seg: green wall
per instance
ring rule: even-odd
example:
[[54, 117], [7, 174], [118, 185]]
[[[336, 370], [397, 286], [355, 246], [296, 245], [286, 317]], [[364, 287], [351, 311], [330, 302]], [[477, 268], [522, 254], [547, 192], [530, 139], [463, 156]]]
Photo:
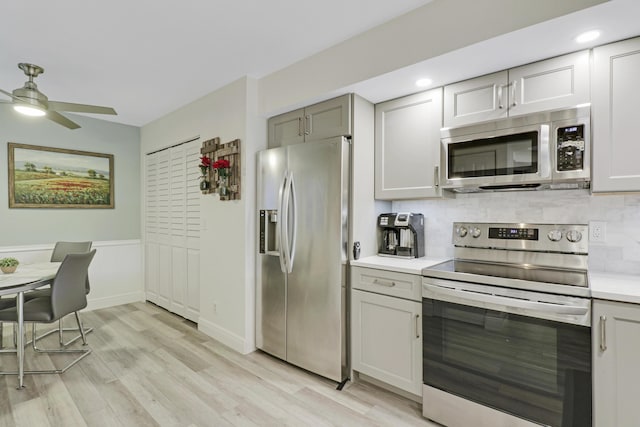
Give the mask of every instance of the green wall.
[[[0, 246], [12, 246], [42, 244], [49, 244], [59, 240], [87, 240], [98, 241], [140, 239], [140, 208], [141, 204], [140, 183], [140, 131], [138, 127], [119, 124], [78, 115], [69, 114], [69, 118], [81, 125], [81, 129], [69, 130], [46, 119], [26, 117], [14, 112], [10, 105], [0, 105]], [[114, 154], [115, 209], [8, 209], [8, 153], [7, 146], [8, 142]]]

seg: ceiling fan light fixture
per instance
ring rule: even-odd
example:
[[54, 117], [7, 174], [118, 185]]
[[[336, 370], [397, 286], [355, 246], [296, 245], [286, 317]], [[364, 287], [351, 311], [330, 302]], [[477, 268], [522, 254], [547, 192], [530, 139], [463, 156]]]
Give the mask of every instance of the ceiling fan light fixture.
[[40, 108], [32, 106], [26, 105], [20, 104], [22, 105], [14, 105], [14, 110], [24, 115], [36, 117], [46, 116], [46, 111]]

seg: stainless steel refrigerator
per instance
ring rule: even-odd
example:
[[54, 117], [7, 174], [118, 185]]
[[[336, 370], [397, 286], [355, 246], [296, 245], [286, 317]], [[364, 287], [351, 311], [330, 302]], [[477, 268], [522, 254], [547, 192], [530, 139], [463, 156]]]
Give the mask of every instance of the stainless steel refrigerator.
[[258, 152], [258, 246], [256, 302], [256, 344], [259, 349], [307, 370], [339, 382], [347, 379], [347, 332], [346, 277], [348, 228], [350, 143], [346, 138], [340, 137], [319, 141], [269, 149]]

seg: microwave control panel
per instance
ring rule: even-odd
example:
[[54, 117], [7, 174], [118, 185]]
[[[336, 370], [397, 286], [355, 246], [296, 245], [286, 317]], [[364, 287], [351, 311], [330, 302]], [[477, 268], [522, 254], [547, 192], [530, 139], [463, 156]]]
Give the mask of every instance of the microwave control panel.
[[557, 166], [557, 171], [567, 171], [582, 170], [584, 166], [584, 154], [585, 148], [584, 125], [576, 125], [557, 128], [557, 146], [556, 150]]

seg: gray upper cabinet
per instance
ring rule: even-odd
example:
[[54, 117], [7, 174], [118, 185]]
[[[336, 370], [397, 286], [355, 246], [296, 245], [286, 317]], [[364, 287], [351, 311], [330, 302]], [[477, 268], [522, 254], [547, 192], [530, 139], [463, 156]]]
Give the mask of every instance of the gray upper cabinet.
[[270, 148], [324, 139], [337, 136], [349, 136], [352, 132], [352, 95], [348, 94], [312, 105], [305, 108], [292, 111], [270, 118], [268, 122], [268, 144]]
[[595, 48], [593, 52], [592, 108], [593, 170], [592, 188], [594, 192], [640, 191], [640, 164], [637, 159], [638, 147], [638, 101], [640, 97], [640, 84], [638, 78], [640, 74], [640, 38], [635, 38]]
[[508, 71], [503, 71], [444, 86], [444, 127], [455, 127], [482, 121], [491, 120], [507, 117], [506, 98], [504, 100], [505, 86], [508, 81]]
[[382, 103], [375, 105], [375, 199], [388, 199], [386, 200], [440, 197], [441, 191], [439, 184], [440, 151], [440, 129], [442, 125], [442, 87]]
[[300, 109], [289, 112], [270, 118], [268, 122], [268, 137], [269, 147], [285, 146], [304, 142], [304, 131], [303, 127], [304, 113], [304, 109]]
[[572, 107], [590, 101], [589, 84], [589, 51], [587, 50], [549, 59], [445, 86], [444, 105], [444, 127], [454, 127], [506, 117], [511, 117], [541, 111]]

